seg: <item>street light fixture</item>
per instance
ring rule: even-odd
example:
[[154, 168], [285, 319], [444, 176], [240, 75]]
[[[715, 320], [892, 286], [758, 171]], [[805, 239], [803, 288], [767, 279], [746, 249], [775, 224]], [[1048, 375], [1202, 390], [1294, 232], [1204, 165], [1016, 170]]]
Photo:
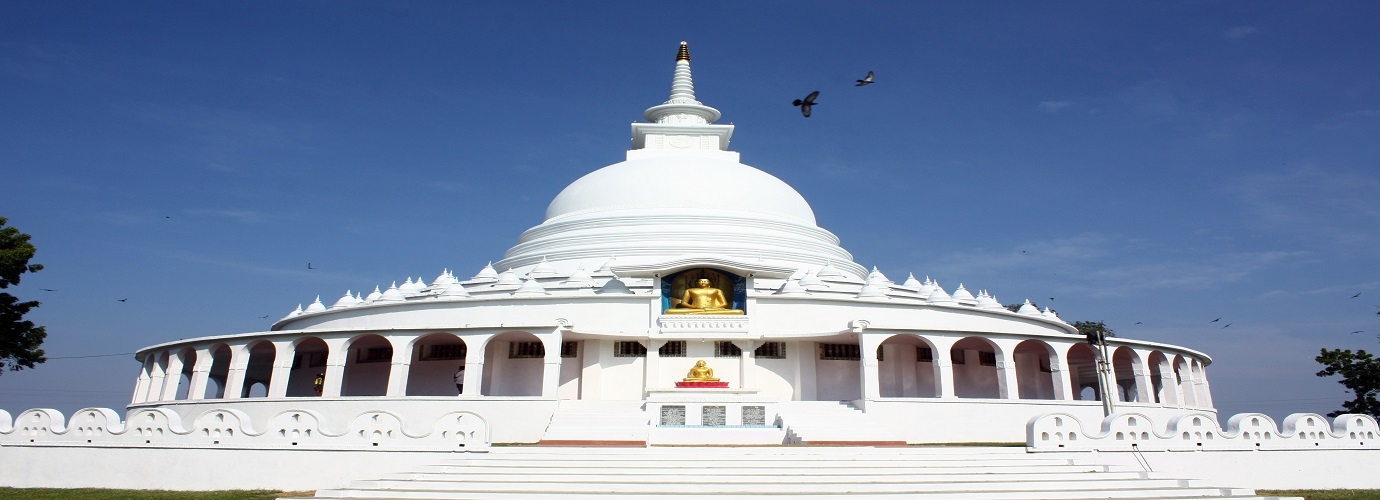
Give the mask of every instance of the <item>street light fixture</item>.
[[1112, 371], [1107, 348], [1107, 336], [1105, 330], [1099, 329], [1094, 331], [1086, 332], [1085, 336], [1088, 343], [1099, 349], [1100, 355], [1097, 361], [1098, 383], [1099, 393], [1105, 416], [1110, 416], [1115, 412], [1114, 401], [1115, 395], [1108, 389], [1116, 387], [1114, 382], [1109, 377]]

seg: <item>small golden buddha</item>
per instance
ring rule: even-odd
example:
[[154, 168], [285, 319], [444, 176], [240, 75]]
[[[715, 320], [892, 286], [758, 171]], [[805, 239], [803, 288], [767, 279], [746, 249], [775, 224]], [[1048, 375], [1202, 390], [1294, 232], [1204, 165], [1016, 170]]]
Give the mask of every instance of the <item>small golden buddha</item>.
[[698, 360], [694, 366], [690, 369], [687, 377], [682, 380], [686, 382], [716, 382], [720, 380], [713, 377], [713, 369], [708, 367], [704, 360]]
[[744, 311], [736, 309], [728, 309], [727, 306], [731, 305], [721, 290], [712, 286], [709, 279], [702, 278], [697, 281], [697, 287], [686, 289], [680, 301], [669, 309], [665, 310], [663, 314], [719, 315], [743, 315]]

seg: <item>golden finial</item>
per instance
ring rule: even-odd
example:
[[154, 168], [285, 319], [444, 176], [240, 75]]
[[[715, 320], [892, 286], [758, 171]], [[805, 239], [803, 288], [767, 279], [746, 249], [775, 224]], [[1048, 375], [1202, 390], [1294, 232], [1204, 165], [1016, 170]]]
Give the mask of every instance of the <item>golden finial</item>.
[[676, 60], [679, 61], [681, 60], [690, 61], [690, 58], [688, 50], [688, 43], [685, 41], [681, 41], [679, 51]]

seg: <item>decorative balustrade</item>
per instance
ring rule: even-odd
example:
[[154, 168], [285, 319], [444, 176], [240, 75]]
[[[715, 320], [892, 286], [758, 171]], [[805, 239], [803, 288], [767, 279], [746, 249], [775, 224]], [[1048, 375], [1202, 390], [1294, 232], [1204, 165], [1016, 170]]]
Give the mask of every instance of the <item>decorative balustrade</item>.
[[1030, 451], [1067, 451], [1071, 450], [1132, 451], [1282, 450], [1359, 449], [1380, 450], [1380, 426], [1372, 416], [1355, 414], [1341, 415], [1331, 422], [1321, 415], [1310, 413], [1290, 414], [1279, 427], [1271, 417], [1258, 413], [1239, 414], [1230, 418], [1224, 430], [1212, 415], [1200, 412], [1190, 412], [1170, 418], [1164, 425], [1159, 425], [1146, 415], [1135, 413], [1118, 413], [1103, 419], [1097, 432], [1090, 432], [1078, 418], [1066, 413], [1051, 413], [1032, 418], [1027, 424], [1027, 446]]
[[336, 427], [319, 413], [311, 410], [285, 410], [259, 422], [238, 409], [210, 409], [200, 414], [187, 425], [178, 413], [162, 408], [135, 409], [122, 421], [114, 410], [103, 408], [86, 408], [76, 412], [69, 421], [60, 412], [50, 409], [30, 409], [12, 419], [8, 412], [0, 410], [0, 445], [114, 445], [205, 448], [212, 447], [263, 449], [391, 449], [395, 450], [486, 451], [491, 444], [488, 421], [475, 413], [460, 411], [448, 413], [435, 420], [424, 435], [405, 432], [402, 419], [394, 413], [378, 410], [359, 413], [342, 426]]

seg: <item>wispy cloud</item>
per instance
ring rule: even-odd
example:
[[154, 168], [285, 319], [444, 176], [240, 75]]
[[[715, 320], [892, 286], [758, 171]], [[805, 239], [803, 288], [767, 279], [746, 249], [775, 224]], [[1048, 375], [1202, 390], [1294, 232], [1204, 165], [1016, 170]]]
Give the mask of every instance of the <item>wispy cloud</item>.
[[1254, 26], [1235, 26], [1224, 31], [1221, 36], [1223, 39], [1234, 40], [1241, 39], [1259, 33], [1260, 29]]
[[282, 219], [283, 217], [258, 211], [250, 210], [237, 209], [235, 210], [189, 210], [184, 213], [191, 215], [196, 215], [209, 216], [229, 219], [246, 224], [254, 224], [276, 219]]
[[1051, 113], [1058, 112], [1066, 108], [1070, 107], [1073, 103], [1069, 101], [1042, 101], [1037, 106], [1038, 110]]
[[1372, 172], [1349, 172], [1312, 165], [1307, 165], [1257, 173], [1240, 178], [1225, 191], [1236, 196], [1246, 211], [1246, 222], [1257, 229], [1298, 239], [1309, 245], [1345, 249], [1380, 249], [1380, 234], [1375, 231], [1358, 231], [1357, 228], [1380, 227], [1380, 198], [1374, 194], [1380, 191], [1380, 175]]
[[959, 277], [969, 276], [982, 278], [1022, 274], [1057, 276], [1065, 283], [1063, 292], [1096, 298], [1104, 297], [1132, 296], [1141, 292], [1168, 289], [1206, 289], [1227, 283], [1238, 282], [1271, 268], [1307, 256], [1305, 252], [1269, 251], [1221, 253], [1195, 257], [1147, 248], [1144, 242], [1118, 235], [1084, 234], [1027, 243], [1010, 250], [956, 252], [937, 258], [931, 267], [945, 275]]

